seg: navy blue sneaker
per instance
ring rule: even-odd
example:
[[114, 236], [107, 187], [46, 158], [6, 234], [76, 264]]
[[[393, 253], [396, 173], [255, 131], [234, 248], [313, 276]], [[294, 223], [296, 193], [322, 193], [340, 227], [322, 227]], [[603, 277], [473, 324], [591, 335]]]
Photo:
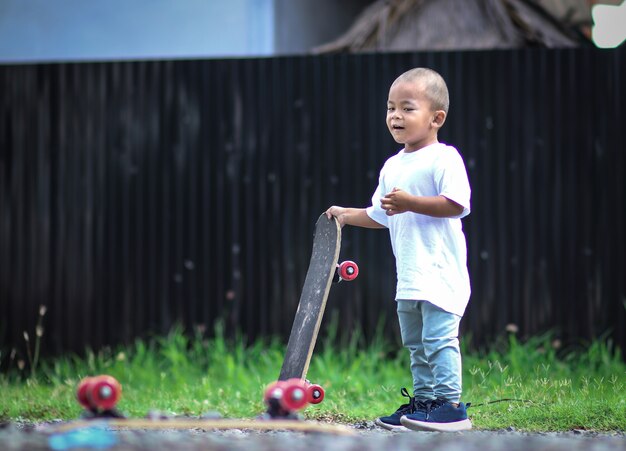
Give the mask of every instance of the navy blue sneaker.
[[400, 423], [408, 429], [420, 431], [455, 432], [468, 430], [472, 429], [472, 424], [467, 415], [467, 410], [468, 404], [461, 403], [457, 406], [443, 399], [437, 399], [427, 404], [425, 412], [420, 412], [416, 414], [406, 414], [400, 418]]
[[406, 415], [411, 415], [424, 420], [426, 419], [426, 409], [427, 405], [425, 402], [417, 400], [414, 397], [410, 396], [406, 388], [402, 388], [401, 393], [403, 396], [409, 398], [409, 402], [400, 406], [394, 413], [388, 416], [378, 418], [375, 422], [377, 425], [388, 430], [397, 431], [407, 431], [407, 428], [401, 424], [401, 418]]

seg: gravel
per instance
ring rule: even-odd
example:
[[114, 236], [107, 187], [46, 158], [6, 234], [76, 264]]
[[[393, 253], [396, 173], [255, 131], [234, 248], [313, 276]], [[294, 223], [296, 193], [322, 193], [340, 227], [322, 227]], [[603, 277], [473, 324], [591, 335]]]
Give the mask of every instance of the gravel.
[[[207, 431], [196, 429], [180, 431], [170, 430], [149, 431], [145, 430], [132, 430], [112, 431], [99, 429], [91, 431], [91, 446], [83, 445], [82, 449], [97, 449], [94, 438], [100, 439], [100, 449], [121, 450], [144, 450], [165, 449], [188, 450], [287, 450], [291, 451], [314, 450], [346, 451], [351, 450], [443, 450], [447, 451], [464, 450], [488, 451], [493, 450], [566, 450], [570, 451], [626, 449], [626, 431], [611, 433], [600, 433], [578, 430], [562, 433], [528, 433], [517, 431], [513, 428], [496, 431], [470, 431], [458, 433], [412, 432], [391, 432], [378, 428], [371, 422], [349, 425], [357, 433], [353, 436], [341, 436], [322, 434], [307, 434], [283, 431], [257, 432], [243, 430]], [[68, 437], [55, 433], [54, 423], [38, 424], [13, 422], [0, 425], [0, 450], [50, 450]], [[58, 447], [55, 449], [78, 449]]]

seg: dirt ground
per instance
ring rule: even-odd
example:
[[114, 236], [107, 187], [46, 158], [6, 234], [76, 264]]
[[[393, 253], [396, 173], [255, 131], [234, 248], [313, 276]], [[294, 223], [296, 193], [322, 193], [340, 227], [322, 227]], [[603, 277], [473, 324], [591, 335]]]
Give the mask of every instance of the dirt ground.
[[290, 451], [311, 450], [400, 450], [474, 450], [479, 451], [502, 450], [512, 451], [523, 450], [566, 450], [570, 451], [626, 449], [626, 431], [612, 434], [583, 431], [575, 431], [564, 433], [526, 433], [513, 430], [491, 431], [471, 431], [459, 433], [405, 432], [391, 432], [383, 430], [369, 422], [349, 426], [356, 433], [351, 436], [280, 431], [262, 432], [235, 429], [224, 431], [206, 431], [195, 429], [181, 431], [167, 430], [152, 431], [144, 430], [134, 430], [112, 431], [100, 428], [93, 428], [76, 436], [57, 433], [55, 424], [5, 423], [0, 429], [0, 449], [5, 450], [89, 449], [134, 450], [174, 449], [179, 450], [286, 450]]

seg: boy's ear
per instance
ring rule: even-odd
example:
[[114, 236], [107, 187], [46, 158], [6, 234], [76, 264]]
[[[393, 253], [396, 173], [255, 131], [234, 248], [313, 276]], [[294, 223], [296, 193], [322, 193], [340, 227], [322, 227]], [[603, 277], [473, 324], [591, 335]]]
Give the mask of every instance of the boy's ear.
[[442, 110], [436, 110], [434, 114], [432, 122], [435, 127], [440, 129], [443, 125], [445, 121], [446, 117], [446, 112]]

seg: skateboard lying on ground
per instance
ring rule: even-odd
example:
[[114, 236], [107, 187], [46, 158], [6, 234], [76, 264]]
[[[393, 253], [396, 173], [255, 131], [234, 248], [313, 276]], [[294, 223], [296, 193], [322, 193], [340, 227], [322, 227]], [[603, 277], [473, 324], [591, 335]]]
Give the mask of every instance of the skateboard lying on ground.
[[264, 398], [268, 408], [268, 414], [272, 417], [291, 417], [295, 411], [302, 409], [308, 404], [318, 404], [324, 399], [325, 393], [320, 385], [309, 383], [306, 378], [311, 358], [323, 316], [331, 285], [342, 280], [350, 281], [358, 277], [358, 266], [353, 261], [346, 261], [338, 264], [341, 239], [341, 229], [335, 218], [328, 219], [323, 213], [316, 222], [311, 256], [309, 266], [291, 331], [284, 359], [277, 382], [268, 386]]
[[[341, 229], [335, 218], [328, 219], [324, 213], [316, 221], [311, 258], [305, 280], [278, 380], [268, 385], [264, 393], [264, 401], [268, 409], [262, 418], [290, 420], [298, 418], [296, 412], [311, 404], [318, 404], [324, 399], [325, 393], [323, 388], [306, 380], [307, 373], [332, 283], [344, 280], [354, 280], [358, 275], [358, 267], [353, 261], [346, 261], [338, 264], [341, 238]], [[114, 408], [121, 396], [121, 385], [113, 377], [104, 375], [86, 378], [80, 382], [77, 391], [77, 398], [86, 411], [86, 418], [125, 418]], [[219, 420], [221, 425], [225, 425], [224, 420]], [[131, 420], [123, 420], [125, 425]], [[270, 428], [280, 428], [276, 424]], [[264, 423], [263, 428], [269, 427]]]
[[[83, 419], [106, 418], [126, 418], [115, 408], [121, 397], [122, 389], [121, 384], [113, 377], [108, 374], [85, 378], [79, 382], [76, 393], [77, 400], [84, 409]], [[292, 414], [309, 404], [317, 404], [323, 399], [324, 393], [322, 388], [297, 378], [281, 381], [270, 384], [265, 391], [264, 399], [269, 412], [275, 402], [284, 414], [264, 416], [266, 419], [281, 418], [293, 418]]]
[[[214, 430], [240, 429], [261, 431], [278, 430], [283, 430], [326, 433], [344, 435], [351, 435], [355, 433], [352, 429], [344, 426], [311, 421], [301, 421], [294, 419], [279, 419], [269, 418], [253, 420], [214, 418], [198, 418], [178, 417], [170, 418], [161, 416], [142, 418], [127, 418], [117, 410], [116, 406], [121, 397], [122, 386], [116, 379], [108, 375], [101, 375], [82, 379], [78, 385], [76, 395], [79, 402], [85, 409], [82, 421], [75, 421], [57, 426], [53, 430], [59, 434], [75, 430], [98, 426], [102, 426], [108, 429], [175, 429], [184, 430], [191, 429]], [[63, 441], [62, 437], [55, 437], [55, 441]], [[295, 381], [291, 381], [293, 385], [297, 385]]]

